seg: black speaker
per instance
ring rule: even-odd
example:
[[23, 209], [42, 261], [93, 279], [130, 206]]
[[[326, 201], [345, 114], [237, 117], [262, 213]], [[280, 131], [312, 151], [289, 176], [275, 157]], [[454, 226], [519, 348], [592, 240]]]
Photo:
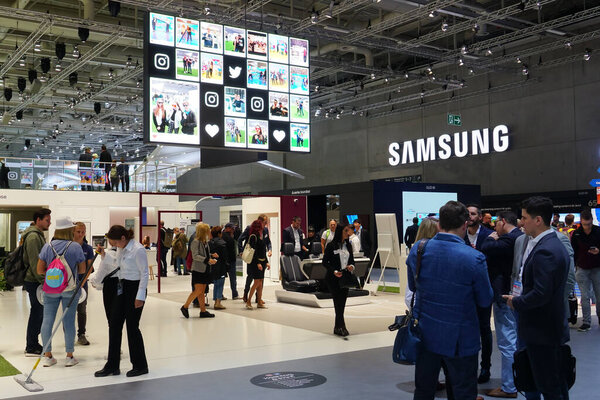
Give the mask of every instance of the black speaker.
[[111, 15], [111, 16], [116, 17], [117, 17], [120, 11], [120, 2], [116, 1], [113, 1], [109, 0], [108, 3], [108, 8]]
[[69, 76], [69, 83], [71, 86], [75, 86], [78, 82], [78, 73], [76, 72], [72, 72]]
[[30, 69], [28, 72], [28, 78], [31, 84], [33, 81], [37, 79], [37, 71], [34, 69]]
[[[17, 111], [15, 115], [16, 115], [16, 119], [19, 121], [21, 121], [23, 117], [23, 112], [24, 111], [21, 110]], [[30, 146], [26, 144], [28, 148]], [[27, 138], [26, 143], [28, 140]]]
[[78, 29], [78, 35], [83, 44], [84, 43], [87, 41], [87, 40], [89, 36], [89, 30], [88, 28], [80, 27]]
[[10, 88], [5, 88], [4, 91], [4, 96], [6, 100], [6, 101], [10, 101], [12, 97], [12, 89]]
[[55, 46], [55, 53], [58, 59], [61, 60], [63, 59], [66, 53], [66, 47], [64, 43], [59, 43], [57, 42]]
[[23, 93], [26, 88], [26, 79], [22, 77], [19, 77], [17, 81], [17, 86], [20, 92]]
[[50, 58], [41, 58], [40, 62], [41, 68], [43, 73], [48, 73], [50, 69], [51, 65], [51, 61]]
[[95, 102], [94, 105], [94, 110], [96, 114], [99, 114], [101, 111], [101, 103], [99, 102]]

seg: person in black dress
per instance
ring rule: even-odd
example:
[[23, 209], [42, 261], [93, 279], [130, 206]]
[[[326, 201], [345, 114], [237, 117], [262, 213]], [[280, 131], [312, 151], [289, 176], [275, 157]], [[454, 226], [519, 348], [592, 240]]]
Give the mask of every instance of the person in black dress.
[[247, 273], [254, 281], [247, 298], [246, 308], [250, 310], [253, 309], [251, 300], [256, 290], [257, 296], [257, 308], [267, 308], [262, 299], [264, 275], [265, 269], [270, 269], [270, 265], [267, 259], [267, 248], [263, 236], [263, 224], [260, 220], [256, 220], [251, 224], [247, 242], [255, 250], [253, 260], [247, 267]]
[[344, 337], [350, 335], [345, 326], [344, 315], [344, 311], [349, 289], [340, 286], [340, 278], [345, 274], [351, 273], [354, 269], [354, 261], [352, 248], [348, 239], [351, 233], [352, 229], [348, 227], [344, 227], [338, 224], [335, 230], [335, 234], [333, 240], [326, 246], [323, 258], [323, 264], [327, 270], [325, 280], [333, 299], [335, 311], [335, 324], [333, 334]]

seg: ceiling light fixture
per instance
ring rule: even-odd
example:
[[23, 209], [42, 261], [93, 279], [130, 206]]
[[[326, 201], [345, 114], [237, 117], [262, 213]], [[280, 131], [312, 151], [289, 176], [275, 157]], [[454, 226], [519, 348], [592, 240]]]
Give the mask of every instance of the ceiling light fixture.
[[589, 61], [591, 58], [591, 54], [592, 50], [588, 48], [587, 47], [583, 56], [583, 60], [585, 61]]
[[441, 29], [444, 33], [445, 32], [449, 29], [449, 25], [448, 24], [446, 21], [447, 20], [443, 20], [441, 25]]
[[464, 62], [463, 58], [459, 57], [458, 60], [458, 65], [460, 66], [464, 66]]
[[464, 44], [461, 48], [461, 54], [465, 55], [468, 54], [468, 47], [465, 45]]
[[55, 70], [56, 72], [60, 72], [62, 71], [62, 67], [60, 61], [61, 60], [57, 61], [57, 62], [55, 66]]
[[40, 41], [37, 41], [34, 46], [34, 51], [36, 52], [40, 52], [41, 50], [41, 45]]
[[19, 62], [19, 66], [24, 67], [26, 64], [25, 57], [24, 55], [20, 58]]
[[75, 44], [73, 47], [73, 55], [72, 53], [73, 58], [78, 59], [80, 56], [80, 52], [77, 45]]
[[428, 14], [429, 18], [433, 18], [437, 16], [437, 12], [434, 10], [432, 11]]
[[529, 71], [527, 65], [523, 64], [522, 72], [521, 70], [523, 76], [527, 76], [529, 73]]
[[487, 49], [485, 53], [486, 56], [491, 56], [493, 54], [491, 49]]
[[319, 17], [318, 13], [313, 9], [310, 19], [312, 24], [314, 24], [318, 23]]

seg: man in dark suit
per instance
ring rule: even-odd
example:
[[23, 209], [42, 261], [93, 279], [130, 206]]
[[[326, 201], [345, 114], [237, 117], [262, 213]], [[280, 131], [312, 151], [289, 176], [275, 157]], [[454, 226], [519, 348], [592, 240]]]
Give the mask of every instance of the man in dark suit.
[[419, 224], [418, 226], [419, 220], [416, 216], [413, 219], [413, 224], [406, 229], [404, 237], [404, 242], [406, 246], [407, 246], [409, 250], [411, 249], [412, 245], [415, 241], [418, 230]]
[[[478, 379], [478, 383], [484, 383], [489, 381], [490, 377], [491, 359], [493, 340], [490, 323], [491, 315], [491, 305], [488, 307], [478, 308], [477, 310], [480, 323], [480, 333], [482, 345], [481, 356], [481, 368], [480, 375]], [[484, 241], [493, 231], [482, 225], [482, 213], [480, 207], [474, 204], [468, 204], [467, 208], [469, 212], [469, 219], [467, 231], [464, 238], [466, 244], [480, 251]]]
[[507, 302], [508, 306], [516, 310], [518, 317], [518, 335], [520, 346], [526, 349], [537, 388], [546, 400], [568, 400], [568, 388], [563, 369], [564, 362], [561, 358], [561, 346], [569, 341], [569, 331], [565, 311], [565, 287], [570, 263], [568, 253], [550, 226], [553, 209], [552, 201], [544, 197], [531, 197], [522, 203], [522, 220], [526, 234], [533, 238], [527, 242], [520, 274], [513, 284], [512, 294], [503, 296]]
[[355, 234], [359, 237], [361, 245], [361, 251], [365, 257], [370, 258], [371, 254], [371, 239], [369, 234], [367, 230], [363, 228], [360, 219], [353, 220], [354, 230]]
[[282, 243], [281, 250], [283, 253], [283, 248], [285, 243], [290, 243], [294, 244], [294, 253], [302, 260], [308, 252], [307, 247], [303, 245], [304, 234], [300, 228], [301, 224], [301, 218], [297, 216], [293, 216], [291, 225], [285, 228], [282, 233]]
[[105, 189], [103, 190], [109, 191], [111, 190], [110, 179], [110, 174], [112, 163], [112, 157], [110, 153], [107, 149], [106, 144], [101, 146], [102, 151], [99, 159], [100, 163], [100, 167], [104, 169], [105, 173]]
[[510, 211], [501, 211], [498, 215], [495, 227], [496, 231], [485, 239], [482, 244], [482, 251], [486, 256], [490, 281], [494, 292], [494, 301], [492, 305], [494, 312], [494, 317], [498, 348], [502, 357], [501, 375], [502, 385], [486, 393], [489, 397], [517, 398], [517, 390], [514, 383], [512, 368], [514, 354], [517, 349], [517, 332], [516, 319], [513, 312], [507, 305], [502, 296], [510, 293], [514, 251], [516, 239], [523, 234], [517, 227], [517, 217], [515, 213]]

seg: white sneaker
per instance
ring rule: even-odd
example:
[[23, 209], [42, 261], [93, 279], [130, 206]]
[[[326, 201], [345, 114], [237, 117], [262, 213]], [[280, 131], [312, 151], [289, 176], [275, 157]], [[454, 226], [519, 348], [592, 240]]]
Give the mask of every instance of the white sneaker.
[[49, 367], [54, 365], [58, 362], [57, 361], [54, 357], [50, 357], [44, 356], [43, 359], [43, 367]]
[[74, 356], [72, 357], [66, 357], [66, 360], [65, 367], [71, 367], [78, 364], [79, 362]]

